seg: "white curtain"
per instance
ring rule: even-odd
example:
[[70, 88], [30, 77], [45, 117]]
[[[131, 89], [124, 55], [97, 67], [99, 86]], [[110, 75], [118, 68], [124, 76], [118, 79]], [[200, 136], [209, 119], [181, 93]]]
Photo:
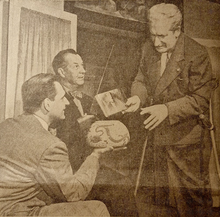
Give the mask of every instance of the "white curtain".
[[19, 39], [18, 60], [18, 65], [17, 70], [15, 95], [14, 102], [14, 115], [16, 116], [22, 113], [22, 109], [21, 88], [23, 82], [32, 76], [39, 73], [43, 73], [52, 72], [51, 63], [54, 57], [60, 50], [70, 48], [71, 46], [71, 21], [66, 20], [48, 15], [25, 8], [21, 8], [20, 23]]

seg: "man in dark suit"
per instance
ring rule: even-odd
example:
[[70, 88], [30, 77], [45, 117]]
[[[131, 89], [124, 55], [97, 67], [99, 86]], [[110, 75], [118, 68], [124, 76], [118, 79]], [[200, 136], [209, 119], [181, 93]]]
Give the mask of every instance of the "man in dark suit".
[[211, 141], [209, 131], [209, 101], [212, 89], [212, 80], [211, 67], [208, 55], [205, 48], [181, 32], [182, 15], [178, 8], [172, 4], [163, 4], [154, 5], [149, 11], [148, 17], [151, 40], [147, 40], [143, 47], [141, 60], [139, 70], [132, 85], [131, 93], [133, 97], [130, 98], [127, 103], [128, 108], [126, 112], [132, 112], [137, 111], [142, 106], [140, 114], [145, 116], [144, 124], [145, 128], [148, 132], [148, 143], [146, 149], [144, 166], [142, 172], [140, 186], [138, 190], [137, 197], [139, 204], [146, 204], [141, 207], [140, 216], [209, 216], [212, 204], [209, 182], [209, 172], [208, 168], [211, 148]]
[[73, 173], [69, 161], [66, 145], [60, 139], [49, 133], [48, 127], [53, 121], [65, 118], [64, 109], [69, 103], [65, 96], [65, 92], [60, 84], [52, 74], [38, 74], [25, 82], [22, 87], [22, 94], [24, 114], [15, 119], [10, 118], [0, 124], [0, 150], [1, 154], [0, 159], [0, 216], [26, 216], [30, 215], [49, 216], [110, 216], [104, 204], [98, 201], [83, 201], [89, 193], [94, 183], [99, 167], [99, 157], [103, 153], [112, 149], [110, 148], [98, 149], [94, 149], [91, 155], [89, 155], [76, 173]]
[[71, 164], [73, 171], [76, 171], [80, 166], [86, 157], [90, 154], [92, 150], [86, 143], [85, 136], [82, 131], [79, 124], [79, 119], [86, 116], [88, 114], [90, 114], [90, 110], [93, 100], [92, 98], [79, 90], [83, 86], [86, 70], [85, 72], [83, 61], [76, 51], [72, 49], [67, 49], [59, 52], [54, 58], [52, 64], [54, 71], [56, 74], [59, 81], [63, 87], [66, 93], [65, 97], [67, 98], [70, 104], [67, 107], [65, 111], [65, 119], [56, 124], [58, 125], [52, 127], [56, 127], [57, 135], [63, 142], [67, 145]]
[[[85, 135], [80, 127], [79, 120], [89, 114], [93, 99], [79, 90], [83, 90], [84, 79], [86, 71], [85, 72], [83, 61], [79, 54], [74, 49], [67, 49], [59, 52], [54, 58], [52, 64], [54, 71], [56, 74], [66, 93], [66, 97], [70, 102], [65, 111], [65, 120], [60, 121], [55, 125], [50, 127], [56, 127], [57, 136], [67, 144], [69, 156], [73, 171], [77, 170], [84, 160], [92, 151], [86, 142]], [[130, 216], [136, 216], [136, 209], [134, 197], [131, 191], [131, 182], [129, 178], [115, 168], [114, 161], [121, 156], [120, 152], [114, 152], [111, 156], [106, 154], [106, 158], [101, 158], [101, 167], [97, 176], [96, 182], [88, 198], [101, 200], [106, 204], [111, 215]]]

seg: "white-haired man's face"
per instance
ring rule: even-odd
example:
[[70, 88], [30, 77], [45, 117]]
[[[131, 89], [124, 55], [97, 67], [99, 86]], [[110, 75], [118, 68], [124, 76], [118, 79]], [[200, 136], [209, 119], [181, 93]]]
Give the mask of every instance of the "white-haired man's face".
[[159, 21], [152, 22], [150, 26], [150, 30], [151, 38], [153, 42], [155, 48], [159, 53], [172, 52], [175, 46], [177, 41], [180, 34], [180, 29], [173, 31], [170, 30], [171, 26], [171, 22], [168, 20], [157, 20]]

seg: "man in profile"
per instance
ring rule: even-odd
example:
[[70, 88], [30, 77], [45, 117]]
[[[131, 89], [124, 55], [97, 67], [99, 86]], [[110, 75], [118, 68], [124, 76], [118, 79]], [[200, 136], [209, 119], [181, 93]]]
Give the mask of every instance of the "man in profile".
[[[90, 153], [91, 149], [86, 142], [85, 137], [80, 126], [79, 120], [89, 114], [93, 99], [89, 96], [82, 92], [86, 72], [83, 61], [79, 54], [74, 49], [67, 49], [59, 52], [54, 58], [52, 64], [55, 73], [59, 81], [63, 87], [66, 93], [65, 96], [70, 102], [65, 111], [65, 120], [58, 121], [56, 125], [51, 127], [56, 127], [57, 131], [57, 137], [64, 141], [67, 146], [69, 156], [73, 171], [77, 170], [84, 160]], [[123, 150], [115, 152], [108, 156], [108, 155], [100, 161], [101, 167], [98, 173], [95, 184], [88, 198], [102, 200], [106, 205], [111, 215], [116, 216], [136, 216], [136, 207], [133, 192], [131, 192], [131, 188], [132, 184], [130, 179], [125, 175], [123, 175], [113, 163], [117, 163], [116, 158], [120, 158], [120, 162], [125, 160], [121, 158]]]
[[150, 40], [147, 40], [143, 47], [141, 60], [138, 72], [132, 85], [131, 95], [134, 96], [128, 100], [127, 104], [128, 108], [125, 112], [133, 112], [141, 107], [141, 115], [145, 116], [144, 126], [148, 133], [148, 139], [140, 185], [137, 194], [138, 204], [142, 204], [142, 210], [140, 216], [177, 216], [181, 217], [196, 216], [211, 216], [212, 201], [209, 183], [209, 164], [211, 149], [211, 141], [208, 122], [209, 118], [209, 104], [212, 88], [212, 79], [211, 66], [207, 52], [205, 48], [181, 32], [182, 19], [182, 15], [180, 11], [175, 5], [162, 3], [155, 5], [149, 9], [148, 16], [150, 35]]
[[1, 154], [0, 161], [0, 215], [17, 216], [26, 216], [30, 215], [39, 216], [103, 216], [110, 216], [106, 207], [102, 202], [96, 201], [84, 201], [93, 186], [99, 167], [99, 158], [101, 154], [113, 148], [94, 149], [75, 174], [72, 171], [67, 152], [66, 144], [52, 134], [48, 130], [48, 126], [55, 121], [65, 118], [64, 112], [65, 108], [69, 103], [65, 96], [65, 92], [60, 84], [52, 74], [38, 74], [25, 82], [22, 87], [23, 108], [25, 113], [14, 119], [8, 119], [0, 124], [0, 150]]
[[68, 99], [69, 103], [65, 110], [65, 119], [60, 121], [50, 127], [56, 128], [57, 137], [61, 139], [67, 146], [71, 165], [73, 170], [74, 171], [78, 170], [85, 158], [90, 154], [92, 150], [86, 143], [85, 136], [82, 131], [80, 127], [79, 119], [84, 117], [88, 114], [90, 114], [90, 110], [93, 100], [92, 98], [81, 91], [84, 84], [85, 75], [86, 71], [85, 70], [83, 61], [79, 54], [75, 50], [71, 49], [67, 49], [59, 52], [54, 58], [52, 63], [53, 69], [58, 79], [65, 91], [65, 97]]

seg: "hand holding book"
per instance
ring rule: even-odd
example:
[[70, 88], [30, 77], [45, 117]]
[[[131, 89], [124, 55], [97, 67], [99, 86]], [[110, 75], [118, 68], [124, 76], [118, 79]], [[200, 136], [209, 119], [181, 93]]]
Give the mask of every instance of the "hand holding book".
[[109, 91], [101, 93], [96, 95], [95, 98], [105, 117], [108, 117], [116, 114], [121, 112], [127, 108], [126, 106], [126, 102], [127, 100], [125, 96], [121, 90], [117, 89], [114, 89]]
[[126, 106], [125, 110], [122, 111], [122, 113], [125, 113], [134, 112], [138, 110], [140, 106], [140, 102], [141, 102], [139, 97], [135, 95], [136, 96], [133, 96], [129, 98], [128, 99], [125, 105]]

